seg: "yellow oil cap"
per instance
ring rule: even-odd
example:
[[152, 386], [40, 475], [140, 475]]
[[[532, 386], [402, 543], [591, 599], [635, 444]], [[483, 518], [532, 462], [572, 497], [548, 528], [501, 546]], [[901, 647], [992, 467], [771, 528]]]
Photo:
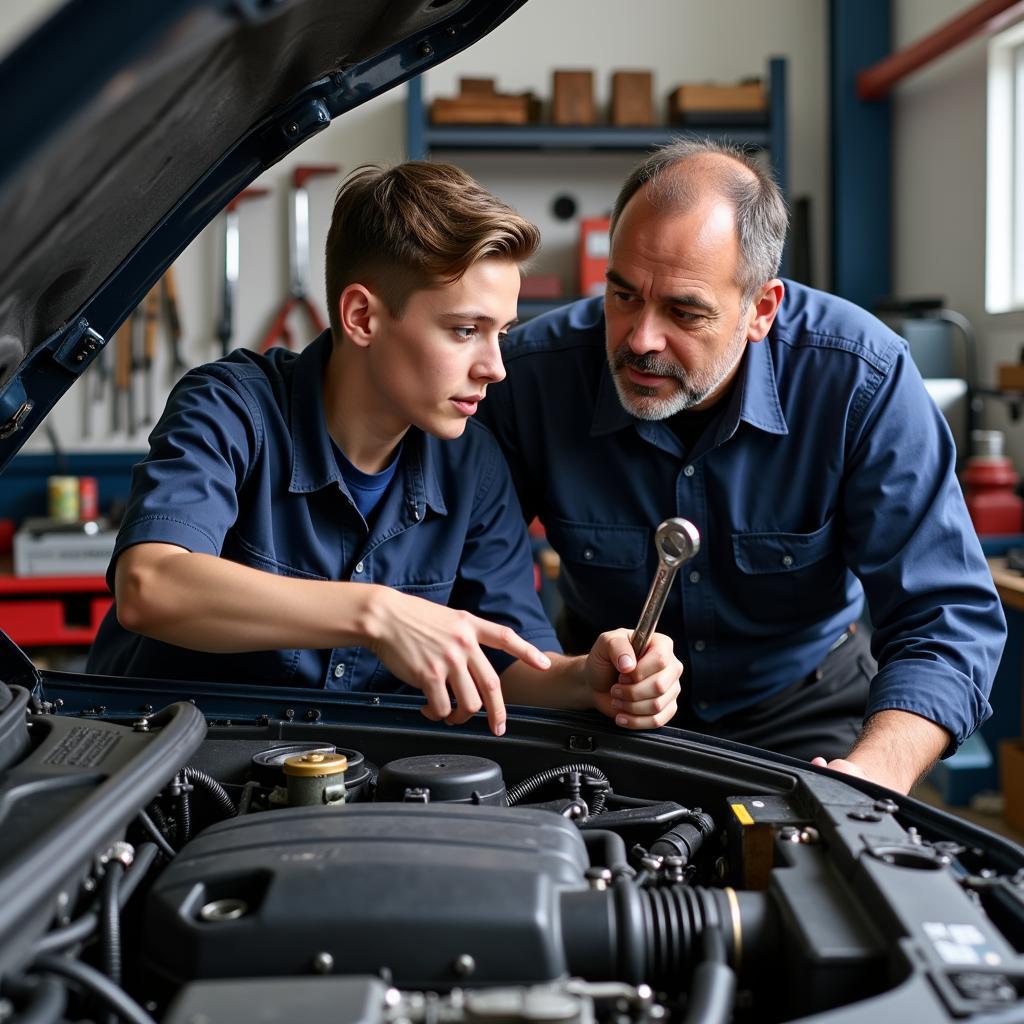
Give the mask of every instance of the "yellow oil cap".
[[283, 764], [283, 770], [286, 776], [301, 777], [317, 777], [330, 776], [343, 773], [347, 770], [348, 762], [347, 758], [344, 754], [321, 752], [307, 752], [302, 754], [296, 754], [286, 758]]

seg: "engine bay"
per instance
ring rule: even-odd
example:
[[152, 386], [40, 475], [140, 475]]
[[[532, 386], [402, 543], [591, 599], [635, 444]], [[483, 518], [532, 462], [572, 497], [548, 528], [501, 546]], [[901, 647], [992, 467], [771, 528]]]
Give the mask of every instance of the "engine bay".
[[495, 740], [480, 721], [457, 730], [427, 723], [399, 697], [277, 709], [272, 695], [235, 702], [235, 718], [218, 718], [216, 691], [165, 705], [122, 689], [121, 705], [88, 705], [84, 683], [46, 679], [29, 691], [12, 685], [0, 731], [0, 991], [15, 1019], [168, 1021], [180, 1024], [322, 1015], [366, 1023], [739, 1021], [1007, 1018], [1024, 1010], [1024, 850], [912, 800], [872, 794], [783, 758], [670, 730], [633, 736], [584, 716], [547, 712], [513, 714], [509, 736]]

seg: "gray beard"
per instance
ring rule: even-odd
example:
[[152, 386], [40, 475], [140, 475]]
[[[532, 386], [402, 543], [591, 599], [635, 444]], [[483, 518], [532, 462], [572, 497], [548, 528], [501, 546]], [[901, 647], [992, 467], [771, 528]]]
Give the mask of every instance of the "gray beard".
[[[620, 401], [626, 411], [637, 418], [650, 421], [662, 420], [697, 406], [716, 390], [738, 365], [746, 349], [745, 325], [741, 324], [727, 349], [714, 364], [697, 373], [689, 373], [675, 363], [661, 360], [657, 353], [637, 355], [624, 346], [610, 356], [609, 363], [613, 382]], [[642, 373], [667, 377], [675, 380], [679, 388], [667, 397], [657, 398], [657, 389], [635, 384], [624, 377], [623, 371], [627, 366]]]

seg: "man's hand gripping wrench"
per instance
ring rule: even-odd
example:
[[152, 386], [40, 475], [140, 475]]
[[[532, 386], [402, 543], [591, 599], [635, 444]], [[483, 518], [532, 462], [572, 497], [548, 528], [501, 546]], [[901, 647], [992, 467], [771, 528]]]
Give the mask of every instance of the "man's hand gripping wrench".
[[683, 518], [669, 518], [662, 522], [656, 530], [655, 542], [659, 558], [659, 565], [631, 641], [635, 655], [640, 658], [655, 630], [677, 571], [683, 564], [691, 559], [698, 553], [700, 546], [700, 533], [693, 524]]

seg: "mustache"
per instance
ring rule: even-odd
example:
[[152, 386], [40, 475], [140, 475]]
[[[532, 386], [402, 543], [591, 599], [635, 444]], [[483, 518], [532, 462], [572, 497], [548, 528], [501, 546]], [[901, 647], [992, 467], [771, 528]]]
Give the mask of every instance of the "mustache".
[[613, 359], [613, 369], [617, 371], [627, 367], [631, 368], [640, 373], [668, 377], [685, 382], [685, 375], [679, 366], [671, 362], [663, 361], [654, 353], [637, 354], [626, 348], [615, 352]]

